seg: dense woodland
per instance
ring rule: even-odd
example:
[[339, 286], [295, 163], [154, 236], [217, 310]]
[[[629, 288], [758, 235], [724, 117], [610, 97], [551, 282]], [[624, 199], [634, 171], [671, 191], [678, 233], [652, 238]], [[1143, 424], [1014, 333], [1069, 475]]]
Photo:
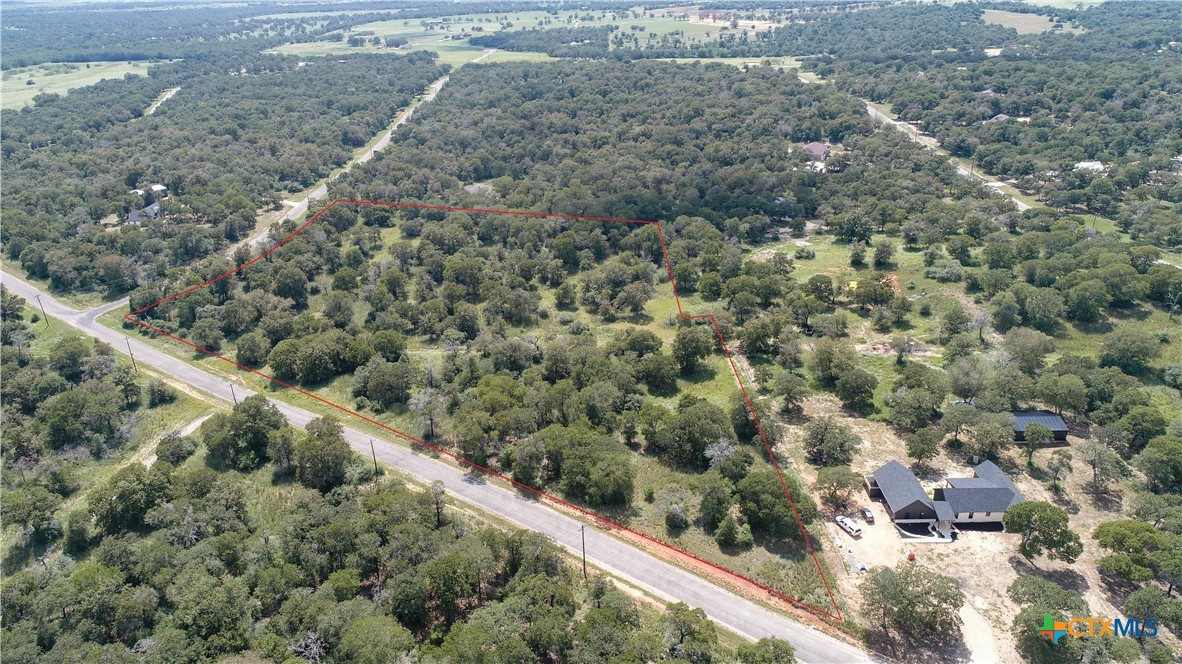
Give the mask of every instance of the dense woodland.
[[[954, 154], [972, 159], [984, 172], [1014, 180], [1058, 209], [1079, 208], [1132, 220], [1153, 217], [1153, 240], [1162, 246], [1178, 246], [1182, 231], [1176, 214], [1164, 215], [1155, 202], [1179, 203], [1182, 187], [1174, 161], [1182, 141], [1177, 122], [1182, 79], [1177, 66], [1179, 33], [1176, 7], [1167, 2], [1109, 3], [1089, 11], [1045, 10], [1057, 21], [1086, 31], [1081, 35], [1059, 32], [1023, 35], [980, 19], [986, 7], [1033, 13], [1034, 9], [1020, 4], [882, 7], [845, 12], [807, 11], [786, 26], [754, 32], [720, 26], [718, 34], [707, 38], [670, 34], [642, 43], [633, 35], [607, 27], [568, 28], [500, 33], [472, 38], [470, 43], [511, 50], [540, 51], [561, 57], [632, 59], [636, 58], [801, 56], [807, 68], [859, 97], [891, 104], [895, 114], [937, 137]], [[1101, 161], [1106, 167], [1100, 173], [1074, 167], [1082, 161]], [[988, 57], [985, 50], [1001, 49], [998, 57]]]
[[[303, 64], [296, 58], [256, 55], [249, 60], [185, 62], [159, 67], [149, 77], [105, 82], [84, 92], [44, 100], [18, 113], [4, 110], [3, 163], [6, 178], [4, 240], [8, 258], [18, 261], [34, 278], [48, 279], [55, 288], [121, 292], [209, 254], [254, 229], [257, 212], [278, 202], [284, 192], [303, 190], [323, 178], [384, 127], [419, 93], [446, 71], [423, 52], [396, 59], [362, 55], [341, 59], [316, 59]], [[120, 220], [152, 201], [129, 191], [160, 183], [169, 188], [160, 219], [106, 233], [97, 221], [111, 214]], [[161, 91], [176, 86], [182, 88], [151, 117], [142, 112]], [[102, 114], [89, 113], [98, 104], [106, 105]]]
[[[1043, 571], [1058, 564], [1097, 567], [1107, 602], [1128, 617], [1156, 617], [1170, 639], [1182, 626], [1182, 357], [1178, 347], [1182, 269], [1163, 261], [1182, 238], [1177, 212], [1175, 52], [1157, 50], [1177, 32], [1160, 2], [1052, 13], [1087, 33], [1025, 35], [979, 22], [979, 6], [874, 8], [816, 13], [791, 3], [737, 8], [747, 21], [802, 16], [810, 22], [764, 33], [644, 50], [607, 27], [481, 36], [481, 44], [597, 60], [463, 66], [380, 155], [330, 185], [328, 198], [404, 201], [661, 220], [641, 225], [337, 204], [306, 231], [245, 271], [139, 315], [153, 325], [331, 399], [822, 607], [829, 603], [803, 538], [825, 557], [831, 544], [821, 523], [858, 499], [866, 444], [850, 424], [867, 417], [902, 441], [891, 453], [924, 474], [985, 457], [1047, 493], [1007, 512], [1013, 566], [1032, 565], [1006, 591], [1019, 612], [1010, 624], [1021, 658], [1037, 662], [1174, 660], [1169, 639], [1070, 639], [1055, 647], [1036, 632], [1042, 617], [1095, 614], [1069, 575]], [[442, 490], [379, 476], [344, 443], [340, 422], [324, 417], [298, 432], [261, 396], [213, 414], [191, 435], [159, 435], [147, 465], [131, 457], [144, 425], [189, 398], [157, 380], [144, 380], [103, 345], [47, 331], [29, 307], [5, 292], [0, 297], [3, 422], [3, 650], [12, 661], [210, 662], [242, 651], [271, 661], [792, 662], [791, 646], [773, 639], [732, 649], [701, 610], [675, 604], [658, 611], [598, 576], [586, 583], [552, 542], [453, 510]], [[151, 52], [127, 40], [126, 57], [186, 56], [187, 60], [3, 113], [5, 257], [57, 288], [129, 292], [132, 311], [251, 260], [259, 248], [224, 248], [254, 225], [257, 210], [320, 179], [446, 70], [425, 54], [291, 59], [257, 51], [350, 24], [345, 17], [312, 17], [245, 34], [258, 8], [217, 9], [200, 30], [184, 11], [173, 19], [182, 38]], [[925, 653], [957, 631], [966, 594], [951, 570], [905, 563], [860, 576], [854, 596], [839, 595], [846, 631], [892, 653]], [[887, 102], [959, 154], [1044, 196], [1049, 206], [1022, 212], [903, 134], [873, 126], [859, 96]], [[805, 527], [799, 527], [711, 328], [677, 319], [667, 266], [690, 313], [711, 313], [742, 364], [762, 423]], [[818, 55], [808, 64], [833, 84], [803, 84], [792, 71], [647, 61], [662, 55]], [[1050, 432], [1032, 427], [1015, 447], [1010, 411], [1030, 406], [1062, 412], [1079, 442], [1049, 451]], [[165, 219], [104, 232], [98, 221], [150, 202], [126, 191], [166, 183]], [[1080, 502], [1124, 507], [1086, 532], [1075, 525]], [[29, 62], [62, 49], [47, 42], [15, 42]], [[811, 140], [832, 143], [832, 156], [813, 163], [800, 147]], [[1085, 209], [1113, 219], [1113, 232], [1064, 212]], [[99, 29], [76, 43], [79, 58], [98, 57]], [[141, 113], [165, 88], [182, 87], [153, 117]], [[217, 33], [227, 37], [205, 57], [187, 49]], [[414, 17], [473, 11], [428, 3]], [[1083, 158], [1104, 161], [1103, 174], [1071, 170]], [[841, 404], [834, 415], [809, 414], [818, 399]], [[998, 112], [1032, 119], [982, 125]]]
[[338, 662], [450, 661], [474, 662], [733, 661], [752, 664], [793, 661], [791, 645], [771, 638], [733, 650], [719, 645], [718, 632], [702, 610], [675, 603], [659, 614], [598, 575], [585, 584], [558, 548], [538, 534], [500, 529], [453, 514], [441, 487], [415, 488], [396, 480], [374, 478], [370, 463], [352, 454], [336, 421], [322, 418], [296, 433], [269, 402], [259, 395], [205, 421], [195, 437], [167, 434], [158, 442], [150, 468], [135, 459], [118, 465], [101, 482], [87, 484], [85, 459], [118, 454], [139, 426], [139, 413], [175, 401], [178, 393], [158, 380], [143, 381], [107, 347], [72, 337], [42, 341], [37, 318], [27, 325], [23, 301], [2, 292], [5, 454], [3, 505], [6, 530], [3, 635], [6, 662], [203, 662], [248, 650], [271, 661]]

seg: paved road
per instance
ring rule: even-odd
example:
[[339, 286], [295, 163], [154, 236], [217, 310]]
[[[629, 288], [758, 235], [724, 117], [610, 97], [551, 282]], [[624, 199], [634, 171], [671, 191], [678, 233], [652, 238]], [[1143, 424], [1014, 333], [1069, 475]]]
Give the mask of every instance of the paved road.
[[[668, 601], [682, 601], [705, 610], [712, 619], [723, 626], [750, 638], [777, 637], [792, 642], [801, 661], [840, 664], [871, 661], [866, 653], [835, 638], [798, 623], [784, 615], [718, 587], [700, 577], [642, 551], [591, 526], [586, 531], [586, 555], [593, 564]], [[495, 484], [479, 481], [450, 462], [442, 461], [393, 443], [375, 438], [377, 457], [383, 462], [427, 482], [440, 480], [453, 497], [497, 514], [519, 526], [545, 534], [576, 555], [580, 552], [580, 521]], [[137, 360], [228, 403], [233, 396], [227, 381], [96, 322], [97, 316], [120, 305], [114, 302], [85, 312], [67, 307], [23, 281], [3, 273], [3, 285], [32, 304], [38, 294], [47, 313], [125, 353], [129, 343]], [[317, 415], [279, 401], [272, 401], [294, 426], [303, 427]], [[346, 427], [344, 435], [354, 450], [369, 456], [371, 435]], [[234, 386], [239, 399], [255, 393], [241, 384]]]

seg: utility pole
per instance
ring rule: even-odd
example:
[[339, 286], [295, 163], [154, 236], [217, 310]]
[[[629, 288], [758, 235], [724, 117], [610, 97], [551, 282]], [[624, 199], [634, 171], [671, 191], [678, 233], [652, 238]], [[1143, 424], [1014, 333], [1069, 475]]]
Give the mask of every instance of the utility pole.
[[127, 345], [128, 349], [129, 355], [133, 364], [133, 367], [137, 373], [139, 373], [138, 366], [135, 359], [133, 354], [132, 349], [129, 338], [125, 335], [125, 341]]
[[585, 532], [585, 525], [581, 525], [580, 528], [582, 543], [582, 558], [583, 572], [584, 578], [586, 581], [588, 577], [587, 570], [586, 555]]
[[41, 300], [41, 296], [39, 293], [35, 296], [43, 315], [45, 322], [47, 328], [49, 325], [48, 315], [46, 313], [43, 304]]
[[371, 454], [373, 458], [375, 474], [375, 476], [380, 474], [378, 463], [376, 459], [376, 452], [374, 446], [374, 442], [372, 438], [369, 440], [371, 448]]
[[236, 406], [238, 403], [238, 401], [236, 397], [236, 392], [235, 392], [233, 384], [231, 382], [227, 382], [231, 390], [233, 400]]

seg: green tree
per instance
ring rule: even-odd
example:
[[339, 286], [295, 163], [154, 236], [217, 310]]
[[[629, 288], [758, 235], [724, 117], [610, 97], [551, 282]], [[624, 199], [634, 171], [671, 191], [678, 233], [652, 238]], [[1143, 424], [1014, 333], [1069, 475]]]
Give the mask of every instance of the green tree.
[[893, 629], [909, 636], [954, 632], [959, 629], [961, 622], [958, 611], [964, 602], [965, 596], [958, 581], [929, 570], [913, 561], [905, 561], [893, 569], [885, 567], [874, 571], [862, 585], [864, 612], [866, 616], [874, 616], [885, 630]]
[[792, 664], [796, 662], [794, 649], [790, 643], [776, 638], [764, 638], [752, 644], [748, 643], [740, 645], [736, 651], [736, 658], [740, 664]]
[[1182, 438], [1174, 436], [1159, 436], [1152, 439], [1134, 460], [1134, 465], [1145, 474], [1148, 487], [1156, 493], [1168, 493], [1177, 494], [1182, 493]]
[[1111, 481], [1127, 474], [1127, 468], [1117, 453], [1107, 445], [1100, 441], [1090, 438], [1074, 448], [1084, 463], [1091, 468], [1093, 475], [1089, 485], [1094, 493], [1102, 492]]
[[862, 485], [862, 479], [847, 466], [834, 466], [822, 468], [818, 472], [815, 487], [825, 501], [834, 506], [840, 506], [856, 490]]
[[1145, 370], [1150, 363], [1162, 354], [1162, 345], [1154, 335], [1137, 329], [1125, 327], [1105, 335], [1102, 341], [1100, 360], [1102, 366], [1115, 366], [1127, 373], [1133, 374]]
[[1066, 306], [1063, 296], [1056, 290], [1049, 288], [1037, 288], [1027, 295], [1024, 302], [1025, 322], [1033, 328], [1044, 332], [1053, 331], [1066, 311]]
[[0, 509], [3, 513], [7, 523], [16, 524], [31, 531], [35, 541], [40, 541], [55, 530], [57, 525], [54, 515], [62, 501], [62, 497], [40, 486], [31, 485], [6, 490], [0, 497]]
[[736, 545], [739, 537], [739, 525], [733, 516], [728, 514], [722, 520], [715, 531], [714, 536], [717, 543], [722, 547], [730, 547]]
[[939, 336], [941, 343], [946, 343], [954, 337], [969, 330], [972, 320], [970, 314], [958, 303], [954, 303], [953, 307], [945, 314], [942, 320]]
[[703, 469], [708, 465], [705, 451], [708, 446], [722, 439], [735, 440], [735, 434], [730, 419], [722, 409], [709, 401], [692, 399], [681, 404], [676, 414], [671, 417], [666, 425], [656, 436], [656, 440], [650, 441], [656, 448], [669, 456], [672, 461], [687, 467]]
[[1046, 355], [1054, 350], [1054, 341], [1046, 335], [1031, 329], [1018, 327], [1007, 332], [1003, 340], [1003, 346], [1023, 372], [1029, 375], [1034, 375], [1042, 370]]
[[781, 412], [787, 415], [798, 414], [802, 411], [802, 402], [808, 393], [806, 380], [794, 372], [785, 370], [775, 378], [773, 393], [781, 399]]
[[996, 330], [1003, 333], [1016, 326], [1021, 322], [1020, 313], [1021, 309], [1015, 296], [1009, 291], [1004, 291], [994, 296], [990, 301], [991, 311], [991, 321]]
[[1082, 412], [1088, 404], [1087, 388], [1082, 379], [1078, 376], [1071, 374], [1057, 374], [1049, 373], [1038, 380], [1036, 390], [1039, 398], [1054, 408], [1057, 413], [1062, 413], [1065, 408], [1077, 413]]
[[716, 472], [709, 472], [702, 476], [701, 484], [699, 488], [701, 499], [699, 508], [703, 525], [708, 531], [714, 530], [725, 517], [733, 503], [733, 485], [729, 479]]
[[190, 338], [197, 345], [205, 349], [216, 352], [220, 350], [223, 342], [224, 338], [219, 321], [214, 318], [204, 318], [195, 322], [190, 331]]
[[1147, 442], [1166, 433], [1167, 429], [1167, 422], [1160, 410], [1151, 406], [1139, 406], [1132, 408], [1120, 421], [1118, 426], [1126, 432], [1130, 452], [1140, 451]]
[[692, 608], [683, 603], [679, 602], [668, 606], [660, 624], [663, 640], [670, 656], [694, 663], [710, 662], [718, 642], [715, 625], [701, 608]]
[[270, 342], [261, 334], [256, 331], [240, 336], [236, 342], [236, 360], [245, 366], [257, 367], [266, 362], [271, 349]]
[[953, 394], [965, 401], [971, 401], [979, 394], [985, 390], [992, 372], [987, 362], [980, 355], [973, 355], [955, 360], [948, 368], [948, 373], [950, 388]]
[[201, 436], [213, 463], [242, 470], [252, 470], [268, 459], [268, 448], [272, 432], [286, 426], [286, 421], [275, 405], [261, 395], [251, 395], [235, 406], [229, 414], [219, 413], [205, 421], [200, 428]]
[[409, 400], [414, 381], [414, 370], [408, 362], [390, 362], [382, 361], [372, 368], [366, 377], [366, 394], [368, 398], [387, 409], [399, 404], [404, 404]]
[[105, 533], [110, 534], [137, 528], [142, 525], [144, 517], [149, 510], [169, 496], [171, 483], [171, 465], [158, 462], [150, 471], [140, 463], [131, 463], [119, 469], [109, 478], [91, 491], [88, 501], [89, 511], [95, 518], [96, 526]]
[[308, 295], [307, 291], [308, 281], [307, 276], [299, 269], [293, 265], [288, 265], [280, 270], [276, 275], [272, 288], [273, 294], [292, 300], [296, 307], [302, 309], [307, 305]]
[[893, 265], [895, 250], [893, 242], [886, 240], [876, 243], [873, 258], [873, 264], [876, 269], [886, 269]]
[[346, 627], [337, 650], [338, 658], [342, 661], [353, 662], [357, 664], [396, 664], [404, 660], [415, 645], [414, 637], [408, 630], [391, 617], [378, 615], [364, 617], [354, 621]]
[[801, 520], [805, 525], [815, 520], [820, 515], [815, 504], [796, 476], [788, 472], [783, 472], [784, 484], [773, 470], [756, 470], [748, 474], [737, 486], [740, 508], [743, 514], [752, 525], [762, 528], [775, 538], [785, 538], [799, 535], [799, 528], [784, 490], [786, 484]]
[[1027, 501], [1010, 507], [1002, 519], [1006, 531], [1020, 534], [1022, 538], [1017, 551], [1030, 562], [1036, 556], [1044, 554], [1052, 560], [1060, 560], [1070, 563], [1075, 561], [1083, 550], [1079, 536], [1069, 528], [1067, 511], [1044, 501]]
[[58, 341], [51, 350], [49, 356], [49, 363], [51, 368], [67, 380], [73, 383], [78, 383], [82, 379], [83, 362], [91, 353], [84, 340], [78, 337], [70, 337]]
[[972, 437], [966, 448], [972, 454], [988, 458], [997, 458], [1003, 448], [1013, 443], [1013, 432], [1012, 417], [1008, 414], [980, 414], [970, 426]]
[[824, 338], [817, 342], [812, 353], [808, 358], [808, 368], [818, 382], [827, 386], [832, 386], [838, 378], [854, 366], [852, 358], [856, 356], [848, 344], [829, 338]]
[[820, 417], [809, 422], [804, 429], [804, 447], [810, 461], [818, 465], [827, 466], [836, 466], [849, 465], [861, 441], [851, 428], [829, 417]]
[[907, 437], [906, 443], [908, 454], [917, 464], [924, 466], [939, 454], [939, 447], [944, 437], [944, 432], [935, 428], [928, 427], [916, 431]]
[[1151, 525], [1142, 521], [1128, 520], [1121, 520], [1102, 523], [1094, 529], [1092, 537], [1102, 548], [1112, 553], [1099, 559], [1096, 565], [1103, 571], [1113, 576], [1135, 582], [1151, 581], [1155, 576], [1151, 557], [1168, 535], [1160, 532]]
[[343, 429], [337, 420], [330, 418], [319, 418], [309, 423], [306, 428], [306, 435], [297, 440], [294, 452], [297, 479], [306, 486], [326, 492], [344, 483], [347, 465], [352, 457], [352, 451], [343, 435]]
[[835, 387], [835, 393], [842, 401], [845, 406], [863, 413], [873, 409], [873, 402], [874, 390], [877, 385], [877, 380], [875, 376], [859, 368], [854, 368], [845, 372], [838, 377]]
[[1025, 455], [1028, 466], [1033, 468], [1033, 459], [1036, 452], [1039, 448], [1054, 442], [1053, 432], [1046, 426], [1038, 423], [1034, 423], [1027, 426], [1025, 433]]
[[707, 327], [690, 325], [679, 328], [672, 343], [672, 353], [674, 358], [678, 363], [683, 373], [688, 374], [696, 370], [698, 363], [712, 352], [714, 345], [714, 337]]
[[680, 367], [677, 361], [671, 356], [661, 353], [654, 353], [641, 360], [640, 367], [640, 377], [654, 394], [667, 394], [675, 392], [677, 387], [677, 378], [680, 372]]

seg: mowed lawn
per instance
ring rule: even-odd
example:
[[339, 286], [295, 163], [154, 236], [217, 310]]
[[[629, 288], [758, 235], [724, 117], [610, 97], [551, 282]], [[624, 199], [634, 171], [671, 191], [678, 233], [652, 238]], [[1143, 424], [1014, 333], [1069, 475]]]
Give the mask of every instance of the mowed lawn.
[[73, 89], [92, 85], [104, 79], [119, 79], [130, 73], [145, 75], [155, 63], [122, 61], [116, 62], [68, 63], [50, 63], [5, 71], [0, 82], [0, 108], [17, 109], [32, 105], [34, 96], [44, 93], [66, 94]]

